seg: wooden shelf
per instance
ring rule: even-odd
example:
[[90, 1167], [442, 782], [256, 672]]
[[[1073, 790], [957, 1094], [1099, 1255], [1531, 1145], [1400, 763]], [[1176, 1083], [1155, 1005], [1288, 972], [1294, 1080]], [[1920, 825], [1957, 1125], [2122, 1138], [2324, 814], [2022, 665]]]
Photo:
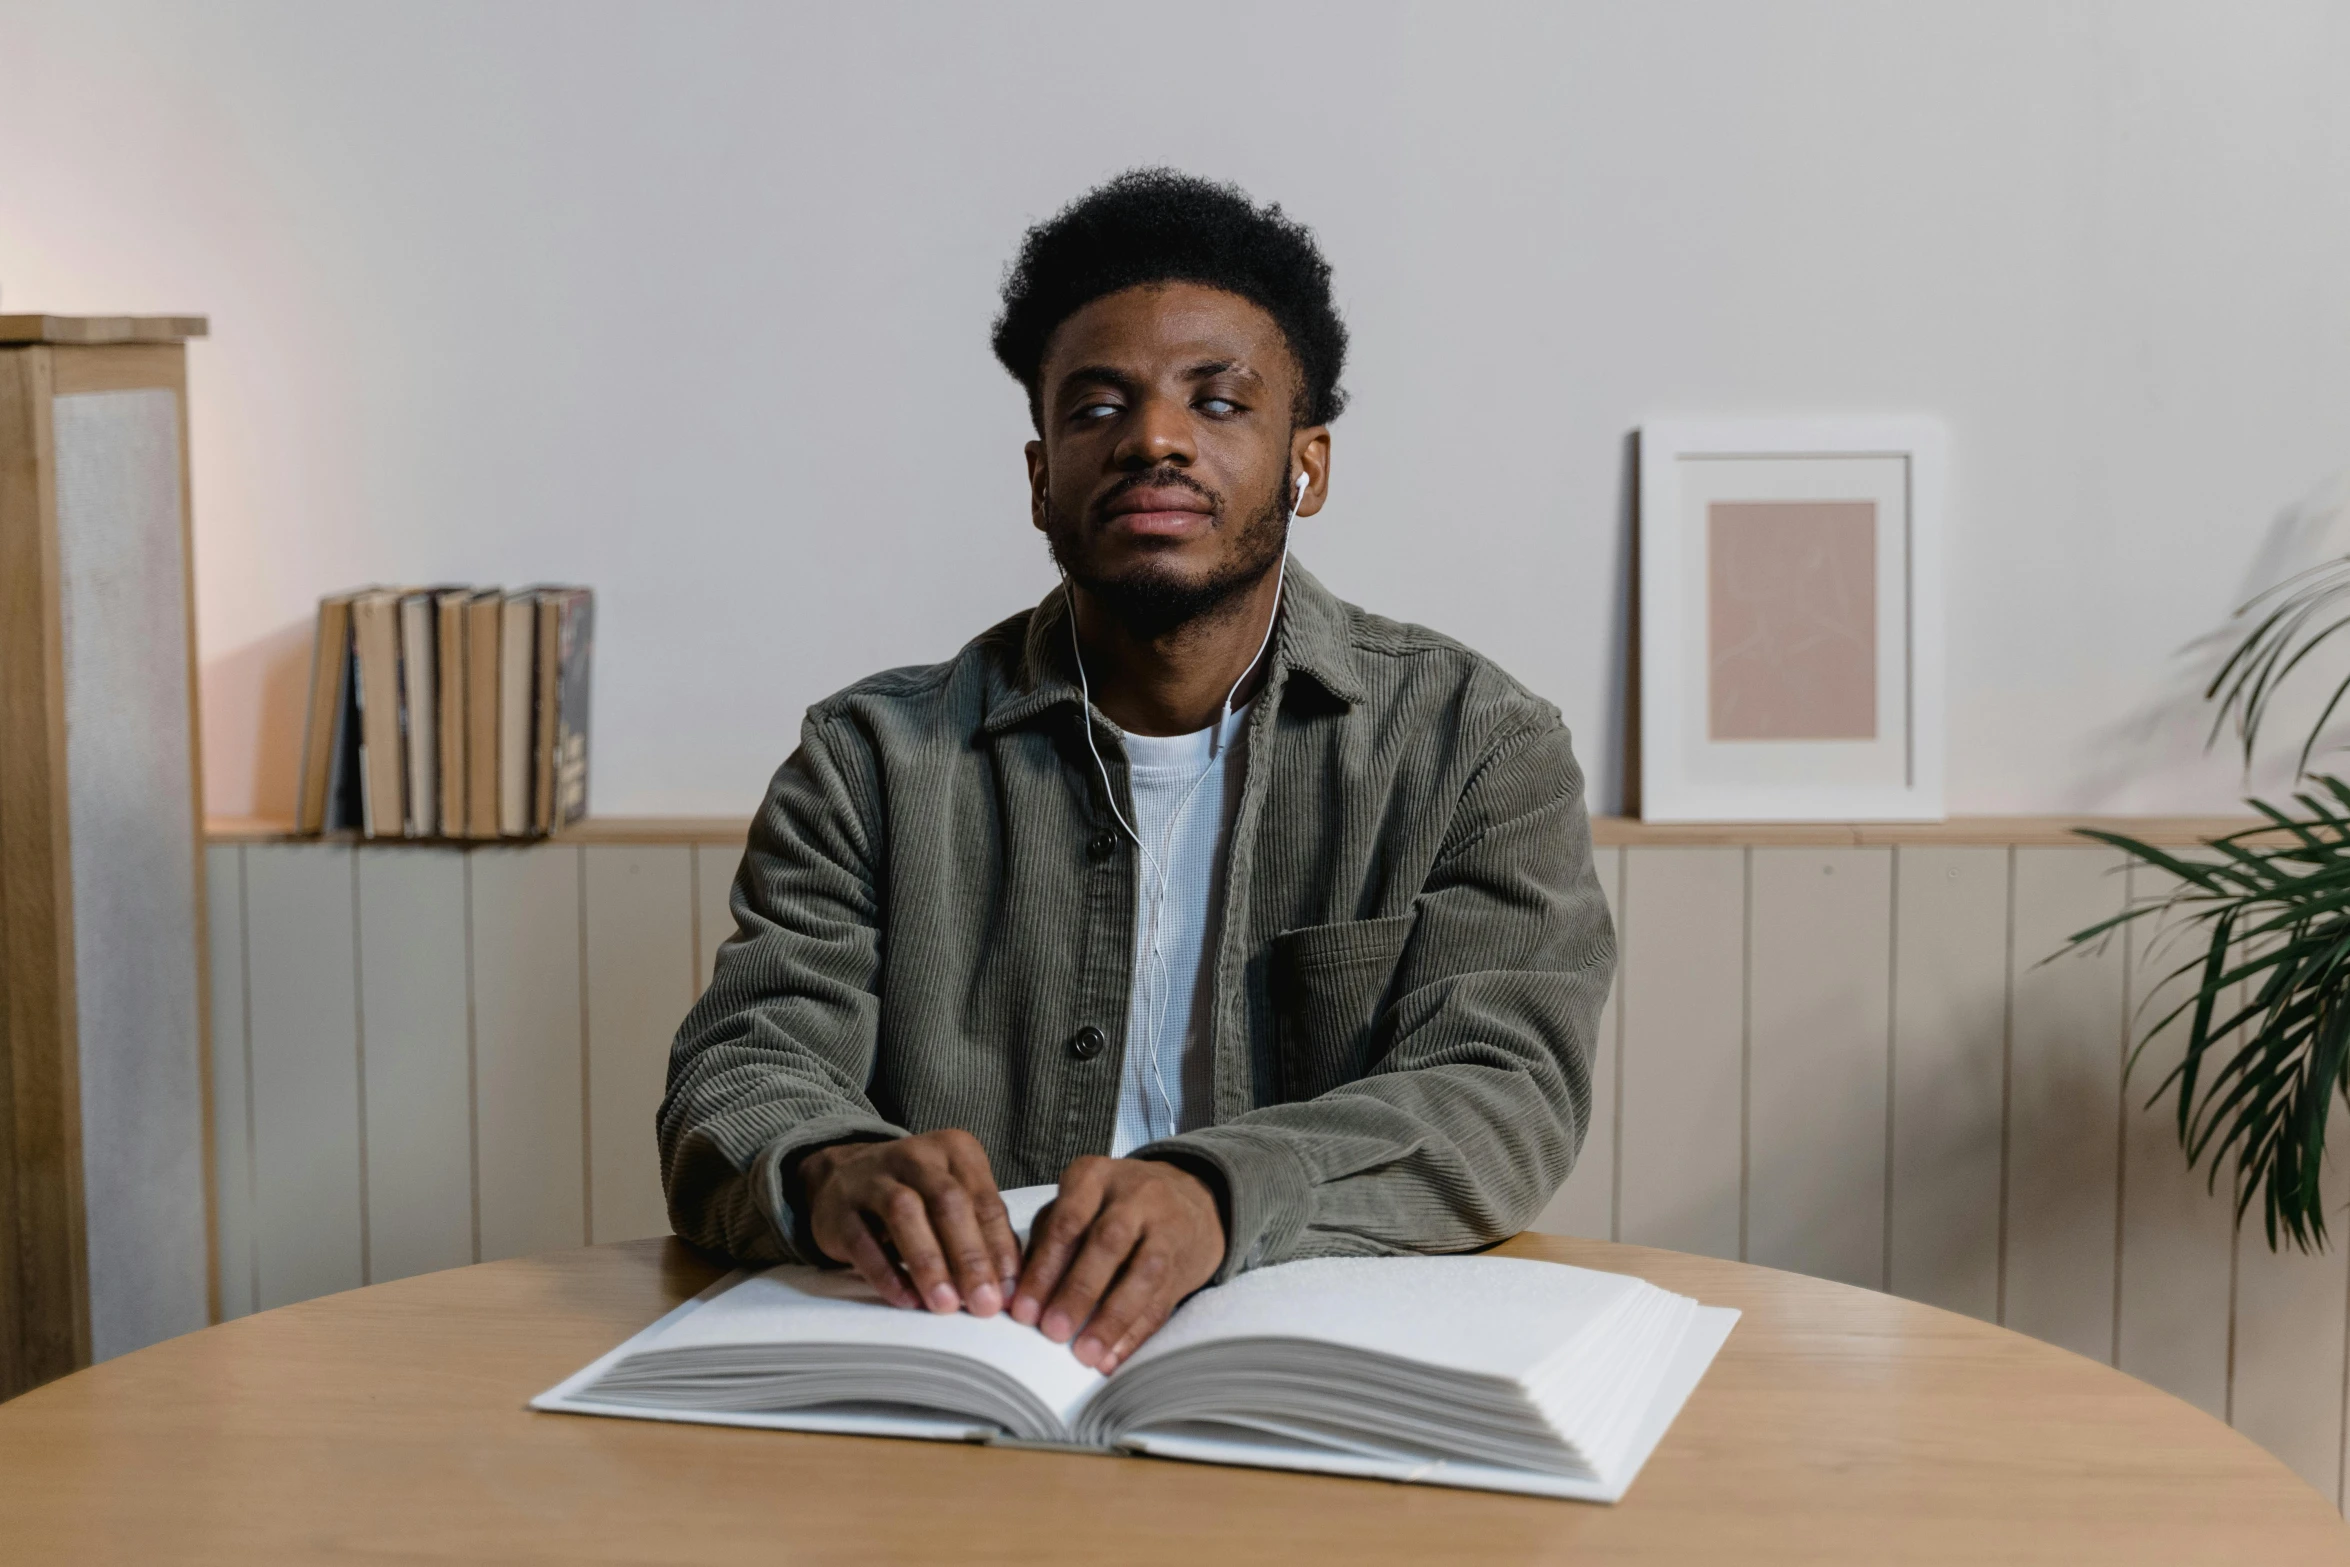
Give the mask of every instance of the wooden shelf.
[[2108, 816], [1958, 817], [1939, 822], [1785, 823], [1649, 823], [1636, 818], [1600, 817], [1592, 819], [1593, 843], [1600, 846], [1887, 846], [1909, 844], [2000, 846], [2060, 846], [2084, 844], [2079, 829], [2090, 828], [2124, 834], [2159, 845], [2185, 846], [2259, 825], [2252, 817]]
[[[1909, 844], [2008, 846], [2059, 846], [2083, 843], [2077, 831], [2085, 827], [2123, 833], [2164, 846], [2185, 846], [2257, 825], [2250, 817], [2082, 816], [1961, 817], [1935, 823], [1651, 823], [1624, 817], [1596, 817], [1591, 826], [1597, 846], [1887, 846]], [[593, 817], [563, 831], [555, 841], [588, 844], [741, 844], [747, 836], [747, 820], [733, 817], [610, 817]], [[207, 820], [207, 838], [216, 844], [292, 841], [291, 824], [283, 820], [215, 817]], [[442, 847], [495, 847], [480, 841], [421, 840]], [[329, 841], [362, 842], [355, 831], [327, 835]]]
[[208, 335], [208, 320], [200, 316], [122, 316], [82, 317], [39, 314], [0, 315], [0, 344], [35, 344], [92, 345], [178, 343]]
[[298, 835], [285, 819], [209, 817], [206, 822], [206, 841], [218, 844], [312, 841], [462, 849], [508, 847], [551, 841], [580, 844], [648, 845], [713, 843], [742, 845], [747, 836], [747, 819], [720, 817], [594, 817], [564, 829], [552, 839], [367, 839], [355, 830], [340, 830], [321, 834]]

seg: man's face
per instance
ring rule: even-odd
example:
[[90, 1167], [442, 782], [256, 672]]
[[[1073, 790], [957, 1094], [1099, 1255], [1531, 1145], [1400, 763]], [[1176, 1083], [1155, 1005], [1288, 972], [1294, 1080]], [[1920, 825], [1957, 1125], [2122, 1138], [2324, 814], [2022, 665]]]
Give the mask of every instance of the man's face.
[[1327, 430], [1293, 428], [1300, 374], [1282, 333], [1270, 314], [1238, 295], [1197, 284], [1171, 283], [1131, 288], [1092, 302], [1061, 324], [1048, 345], [1041, 376], [1042, 440], [1028, 445], [1035, 525], [1046, 533], [1062, 569], [1138, 632], [1157, 635], [1211, 612], [1259, 581], [1281, 557], [1295, 471], [1312, 475], [1307, 513], [1318, 507], [1328, 448]]

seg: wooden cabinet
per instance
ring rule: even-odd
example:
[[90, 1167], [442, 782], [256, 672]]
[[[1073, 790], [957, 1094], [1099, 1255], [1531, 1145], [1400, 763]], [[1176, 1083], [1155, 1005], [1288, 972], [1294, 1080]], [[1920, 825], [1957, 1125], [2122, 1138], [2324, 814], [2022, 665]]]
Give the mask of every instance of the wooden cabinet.
[[203, 896], [189, 524], [185, 340], [204, 333], [201, 319], [0, 316], [0, 1397], [208, 1321], [216, 1313], [207, 1230]]

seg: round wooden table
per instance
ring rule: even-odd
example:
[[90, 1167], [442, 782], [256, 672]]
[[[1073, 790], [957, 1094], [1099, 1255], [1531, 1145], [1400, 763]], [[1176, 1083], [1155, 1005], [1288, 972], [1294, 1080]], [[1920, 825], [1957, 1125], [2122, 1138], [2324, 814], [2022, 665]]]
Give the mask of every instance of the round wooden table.
[[1527, 1234], [1503, 1251], [1626, 1272], [1747, 1314], [1624, 1502], [1615, 1507], [1178, 1463], [539, 1414], [523, 1403], [711, 1281], [715, 1266], [675, 1241], [643, 1241], [483, 1265], [327, 1297], [214, 1327], [84, 1371], [0, 1407], [0, 1562], [1018, 1563], [1420, 1563], [1445, 1560], [1682, 1563], [2284, 1563], [2350, 1561], [2350, 1531], [2327, 1502], [2254, 1444], [2186, 1404], [2091, 1361], [1977, 1321], [1848, 1286], [1677, 1253]]

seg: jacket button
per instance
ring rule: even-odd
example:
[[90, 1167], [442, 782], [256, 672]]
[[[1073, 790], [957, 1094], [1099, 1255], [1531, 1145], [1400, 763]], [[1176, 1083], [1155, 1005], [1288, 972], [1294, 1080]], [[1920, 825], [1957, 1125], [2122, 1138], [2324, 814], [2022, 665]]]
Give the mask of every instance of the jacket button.
[[1116, 851], [1117, 840], [1114, 834], [1107, 830], [1103, 830], [1095, 835], [1087, 845], [1087, 852], [1090, 858], [1097, 863], [1108, 860]]
[[1068, 1047], [1072, 1055], [1080, 1060], [1091, 1060], [1102, 1054], [1108, 1042], [1101, 1028], [1089, 1024], [1079, 1029], [1070, 1039]]

